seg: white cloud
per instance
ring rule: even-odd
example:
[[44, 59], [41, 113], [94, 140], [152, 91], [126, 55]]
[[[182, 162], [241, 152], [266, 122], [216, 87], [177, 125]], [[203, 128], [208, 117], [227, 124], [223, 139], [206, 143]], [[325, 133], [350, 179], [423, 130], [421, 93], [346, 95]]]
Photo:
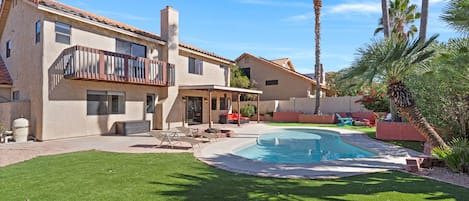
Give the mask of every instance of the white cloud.
[[429, 0], [430, 5], [431, 4], [443, 2], [448, 2], [448, 0]]
[[312, 7], [312, 3], [308, 4], [309, 3], [290, 1], [272, 0], [239, 0], [240, 3], [258, 5], [273, 6], [300, 7]]
[[357, 13], [380, 13], [381, 11], [381, 4], [379, 3], [343, 3], [345, 4], [340, 4], [329, 7], [329, 12], [332, 13], [352, 13], [350, 12]]
[[313, 19], [314, 18], [314, 14], [313, 12], [309, 12], [311, 13], [307, 13], [298, 15], [291, 16], [284, 19], [283, 21], [292, 22], [296, 22], [309, 21]]

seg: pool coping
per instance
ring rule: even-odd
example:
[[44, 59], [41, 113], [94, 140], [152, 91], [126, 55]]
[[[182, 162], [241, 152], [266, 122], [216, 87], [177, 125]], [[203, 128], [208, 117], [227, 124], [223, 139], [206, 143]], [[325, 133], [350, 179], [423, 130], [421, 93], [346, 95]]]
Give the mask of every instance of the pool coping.
[[[403, 170], [405, 167], [405, 159], [409, 157], [417, 157], [424, 154], [412, 150], [369, 138], [366, 134], [356, 131], [335, 128], [286, 126], [274, 126], [262, 125], [262, 128], [245, 131], [232, 138], [224, 139], [204, 146], [194, 152], [194, 156], [199, 160], [209, 165], [232, 172], [265, 177], [290, 178], [308, 178], [312, 179], [331, 178], [337, 178], [361, 174], [391, 170]], [[277, 130], [280, 129], [309, 129], [331, 131], [339, 133], [340, 138], [345, 142], [372, 152], [378, 154], [375, 157], [367, 158], [341, 159], [332, 161], [324, 161], [312, 163], [297, 164], [285, 163], [275, 163], [252, 160], [235, 155], [233, 152], [243, 146], [255, 143], [257, 136], [270, 130]]]

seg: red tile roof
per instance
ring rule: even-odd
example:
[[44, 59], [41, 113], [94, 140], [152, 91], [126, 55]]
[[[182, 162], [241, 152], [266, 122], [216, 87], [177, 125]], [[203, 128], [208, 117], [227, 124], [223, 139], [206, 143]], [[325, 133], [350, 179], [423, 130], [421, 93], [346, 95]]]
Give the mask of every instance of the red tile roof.
[[11, 78], [7, 68], [1, 56], [0, 57], [0, 85], [12, 85], [13, 83], [12, 79]]
[[107, 25], [118, 28], [138, 34], [147, 37], [158, 40], [162, 40], [160, 36], [152, 33], [147, 32], [137, 28], [124, 24], [114, 20], [97, 15], [80, 9], [63, 4], [56, 1], [48, 0], [29, 0], [34, 3], [58, 10], [66, 13], [78, 16], [83, 18], [101, 23]]
[[184, 43], [179, 43], [179, 46], [182, 47], [198, 52], [214, 57], [219, 59], [224, 60], [231, 63], [235, 63], [234, 61], [223, 57], [216, 54], [215, 53], [206, 51], [195, 47]]
[[[51, 8], [70, 14], [101, 23], [107, 25], [128, 31], [150, 38], [157, 40], [164, 41], [159, 35], [148, 32], [116, 21], [111, 19], [100, 16], [83, 10], [66, 5], [55, 1], [49, 0], [28, 0], [38, 5], [42, 5]], [[184, 43], [180, 43], [179, 46], [211, 56], [220, 59], [233, 63], [235, 62], [231, 60], [218, 55], [212, 52], [209, 52]]]

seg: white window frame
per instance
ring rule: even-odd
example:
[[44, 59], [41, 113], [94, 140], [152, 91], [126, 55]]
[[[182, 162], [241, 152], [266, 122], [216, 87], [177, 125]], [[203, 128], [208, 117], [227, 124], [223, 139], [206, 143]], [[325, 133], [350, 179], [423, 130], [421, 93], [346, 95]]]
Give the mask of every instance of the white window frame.
[[[62, 22], [56, 21], [55, 24], [55, 31], [56, 35], [55, 38], [55, 42], [70, 45], [71, 43], [71, 38], [72, 32], [71, 34], [72, 26], [69, 24], [67, 24]], [[60, 37], [63, 37], [68, 38], [68, 41], [58, 41], [59, 36]], [[67, 30], [69, 31], [63, 31], [60, 29]]]

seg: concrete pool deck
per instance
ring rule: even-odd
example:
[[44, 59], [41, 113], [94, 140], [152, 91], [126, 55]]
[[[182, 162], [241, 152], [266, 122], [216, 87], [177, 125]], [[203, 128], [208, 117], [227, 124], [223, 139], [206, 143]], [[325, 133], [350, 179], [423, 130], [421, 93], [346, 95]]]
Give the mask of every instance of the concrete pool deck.
[[[412, 150], [389, 144], [376, 140], [370, 138], [364, 134], [357, 131], [346, 130], [337, 128], [299, 127], [285, 127], [271, 126], [263, 124], [248, 124], [238, 128], [232, 128], [235, 132], [235, 136], [230, 138], [224, 139], [217, 142], [205, 145], [199, 149], [195, 150], [194, 155], [201, 161], [224, 170], [258, 176], [286, 178], [335, 178], [367, 173], [391, 170], [401, 170], [405, 169], [406, 158], [420, 156], [424, 154]], [[370, 158], [340, 159], [341, 160], [314, 162], [316, 163], [292, 164], [272, 163], [247, 159], [233, 154], [235, 150], [247, 145], [254, 144], [259, 135], [270, 130], [282, 129], [283, 128], [308, 129], [315, 129], [333, 131], [340, 133], [340, 136], [343, 141], [376, 153], [377, 156]]]

